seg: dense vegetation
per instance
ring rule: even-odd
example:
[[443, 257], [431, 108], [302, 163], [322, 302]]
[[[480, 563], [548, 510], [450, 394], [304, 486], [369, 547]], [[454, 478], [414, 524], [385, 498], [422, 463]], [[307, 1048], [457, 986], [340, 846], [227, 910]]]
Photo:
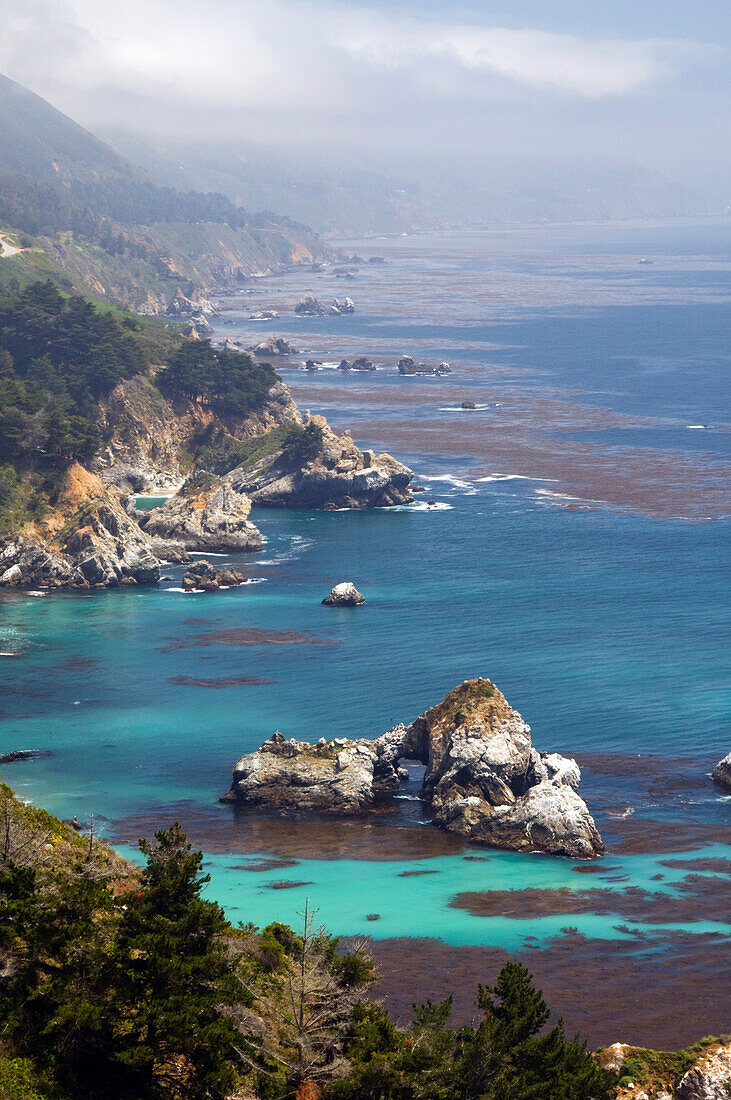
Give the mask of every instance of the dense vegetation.
[[[98, 450], [101, 440], [97, 420], [97, 403], [119, 380], [133, 376], [147, 367], [144, 353], [129, 326], [109, 312], [101, 313], [83, 299], [63, 297], [51, 283], [42, 283], [0, 298], [0, 518], [8, 522], [25, 510], [32, 516], [41, 508], [43, 493], [52, 492], [60, 474], [73, 460], [88, 461]], [[21, 490], [30, 477], [34, 482], [29, 495]]]
[[245, 417], [261, 408], [277, 376], [268, 364], [256, 364], [245, 354], [213, 348], [208, 340], [181, 344], [170, 358], [168, 368], [157, 378], [160, 389], [169, 396], [180, 396], [203, 401], [219, 416]]
[[119, 382], [148, 371], [153, 364], [164, 366], [154, 378], [158, 386], [168, 397], [200, 400], [220, 417], [242, 418], [260, 409], [277, 377], [269, 366], [255, 364], [247, 355], [213, 349], [208, 341], [188, 343], [156, 321], [137, 318], [80, 298], [61, 294], [51, 282], [43, 282], [0, 296], [0, 532], [16, 529], [29, 519], [40, 518], [47, 500], [54, 498], [65, 470], [73, 461], [90, 462], [102, 444], [99, 422], [99, 404]]
[[263, 214], [251, 214], [217, 193], [181, 192], [149, 182], [124, 179], [74, 181], [70, 189], [50, 180], [32, 180], [22, 175], [0, 176], [0, 221], [34, 237], [69, 232], [103, 246], [106, 251], [127, 250], [133, 255], [144, 255], [144, 249], [130, 243], [124, 228], [179, 222], [209, 222], [228, 225], [234, 229], [249, 227], [260, 229], [274, 224], [298, 228], [290, 219]]
[[135, 872], [90, 837], [77, 836], [53, 818], [18, 802], [6, 787], [0, 791], [0, 1008], [0, 1088], [18, 1100], [121, 1100], [222, 1098], [233, 1094], [266, 1098], [319, 1097], [335, 1100], [609, 1100], [617, 1075], [603, 1071], [578, 1040], [565, 1037], [561, 1023], [546, 1031], [549, 1011], [525, 968], [507, 964], [492, 987], [479, 987], [480, 1020], [475, 1027], [450, 1027], [450, 1001], [417, 1007], [412, 1027], [400, 1030], [382, 1007], [362, 997], [374, 978], [372, 963], [362, 945], [343, 953], [336, 940], [317, 928], [307, 905], [299, 933], [282, 924], [231, 927], [216, 904], [203, 897], [202, 854], [194, 851], [177, 825], [139, 844], [147, 865]]

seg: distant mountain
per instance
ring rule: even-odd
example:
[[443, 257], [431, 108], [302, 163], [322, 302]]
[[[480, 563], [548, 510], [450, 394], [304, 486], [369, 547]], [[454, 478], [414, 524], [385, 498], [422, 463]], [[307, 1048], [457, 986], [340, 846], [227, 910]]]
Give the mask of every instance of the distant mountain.
[[30, 283], [40, 277], [51, 277], [63, 288], [114, 300], [146, 312], [164, 311], [181, 287], [187, 296], [200, 295], [213, 284], [237, 282], [249, 275], [276, 271], [293, 264], [320, 261], [331, 253], [309, 228], [281, 215], [249, 213], [221, 194], [161, 186], [144, 171], [24, 87], [0, 75], [0, 230], [9, 247], [0, 248], [0, 286]]
[[95, 137], [34, 93], [0, 74], [0, 176], [23, 175], [37, 182], [53, 180], [64, 182], [107, 179], [111, 178], [132, 180], [138, 182], [149, 178], [143, 170], [134, 166], [102, 141]]
[[118, 131], [109, 134], [111, 142], [169, 186], [219, 191], [235, 202], [250, 208], [279, 210], [310, 225], [325, 236], [355, 236], [461, 226], [679, 216], [718, 212], [705, 198], [657, 173], [634, 166], [590, 167], [580, 164], [531, 165], [496, 160], [486, 168], [465, 164], [383, 172], [353, 160], [337, 167], [317, 163], [316, 159], [261, 146], [242, 145], [234, 140], [212, 144], [151, 140]]

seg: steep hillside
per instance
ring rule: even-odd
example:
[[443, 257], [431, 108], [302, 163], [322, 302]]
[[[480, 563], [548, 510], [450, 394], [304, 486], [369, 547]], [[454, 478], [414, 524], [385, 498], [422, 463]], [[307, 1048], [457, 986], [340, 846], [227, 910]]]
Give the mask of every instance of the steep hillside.
[[108, 146], [26, 88], [0, 74], [0, 130], [2, 137], [0, 148], [0, 175], [23, 175], [35, 180], [59, 179], [64, 181], [89, 179], [100, 180], [113, 177], [138, 181], [146, 179], [146, 173], [132, 165]]
[[330, 251], [307, 227], [272, 214], [258, 215], [245, 211], [222, 195], [160, 186], [145, 173], [33, 93], [0, 76], [0, 246], [0, 289], [30, 283], [41, 277], [51, 278], [63, 289], [115, 301], [143, 312], [164, 312], [180, 286], [188, 296], [202, 296], [213, 284], [237, 282], [249, 275], [274, 272], [295, 264], [308, 264], [330, 256]]

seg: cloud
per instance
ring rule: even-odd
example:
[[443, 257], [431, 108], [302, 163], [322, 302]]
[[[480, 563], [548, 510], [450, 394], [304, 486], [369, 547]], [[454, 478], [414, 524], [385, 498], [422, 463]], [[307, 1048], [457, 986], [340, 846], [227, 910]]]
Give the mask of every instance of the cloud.
[[106, 84], [135, 95], [174, 96], [181, 102], [223, 102], [234, 107], [301, 107], [304, 95], [312, 105], [326, 105], [340, 92], [357, 105], [374, 87], [357, 87], [356, 72], [363, 69], [370, 81], [397, 73], [406, 94], [466, 94], [490, 98], [515, 86], [563, 95], [596, 98], [631, 95], [669, 78], [696, 60], [704, 48], [696, 44], [655, 39], [593, 39], [529, 29], [514, 29], [453, 22], [428, 22], [344, 3], [335, 5], [309, 0], [219, 0], [214, 9], [186, 0], [124, 0], [123, 4], [101, 3], [97, 0], [25, 0], [20, 15], [17, 0], [0, 0], [0, 11], [6, 9], [0, 64], [22, 75], [25, 71], [44, 81], [89, 91]]
[[[0, 71], [29, 86], [92, 130], [128, 130], [200, 140], [211, 138], [295, 144], [346, 159], [362, 151], [365, 163], [390, 163], [410, 154], [439, 156], [448, 163], [502, 155], [580, 149], [611, 157], [684, 144], [698, 157], [697, 135], [707, 131], [704, 154], [712, 157], [721, 145], [711, 91], [727, 54], [717, 46], [671, 38], [568, 34], [542, 29], [500, 27], [459, 17], [459, 1], [428, 4], [425, 16], [404, 15], [399, 5], [373, 0], [369, 6], [350, 0], [220, 0], [213, 6], [185, 0], [0, 0]], [[547, 26], [552, 4], [545, 0]]]
[[597, 97], [631, 94], [669, 77], [686, 62], [696, 58], [703, 48], [691, 43], [653, 40], [588, 39], [542, 31], [465, 25], [425, 25], [401, 21], [370, 28], [365, 26], [341, 37], [343, 48], [352, 55], [366, 60], [372, 64], [404, 69], [436, 61], [445, 61], [472, 74], [491, 74], [519, 84], [580, 96]]

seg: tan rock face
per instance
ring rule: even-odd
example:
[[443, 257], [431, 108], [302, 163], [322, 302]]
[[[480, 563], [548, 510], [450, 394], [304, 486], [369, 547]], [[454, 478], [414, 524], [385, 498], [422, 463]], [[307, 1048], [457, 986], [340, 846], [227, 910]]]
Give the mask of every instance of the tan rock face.
[[[184, 466], [190, 461], [185, 452], [193, 434], [210, 425], [214, 418], [209, 408], [196, 402], [184, 400], [173, 403], [167, 400], [149, 378], [139, 376], [119, 384], [100, 406], [100, 426], [105, 445], [95, 462], [95, 470], [106, 481], [135, 492], [179, 488], [185, 477]], [[268, 401], [260, 412], [250, 417], [226, 422], [225, 428], [234, 438], [245, 439], [262, 434], [286, 421], [301, 422], [300, 414], [285, 383], [277, 382], [270, 390]]]
[[[14, 587], [64, 587], [82, 589], [97, 586], [113, 587], [128, 584], [154, 584], [159, 580], [160, 570], [151, 539], [127, 513], [120, 493], [80, 467], [76, 466], [71, 469], [66, 492], [62, 493], [57, 511], [47, 522], [52, 533], [50, 538], [35, 536], [16, 539], [0, 552], [0, 584], [12, 583]], [[77, 507], [76, 502], [81, 492], [86, 495]], [[11, 577], [6, 575], [12, 567]]]
[[159, 508], [153, 510], [143, 522], [145, 530], [151, 535], [181, 544], [189, 551], [230, 552], [257, 550], [261, 548], [262, 540], [260, 532], [248, 519], [251, 508], [250, 498], [236, 489], [226, 480], [207, 474], [195, 475], [184, 484], [180, 491]]
[[435, 823], [472, 841], [513, 850], [539, 851], [589, 859], [603, 853], [603, 844], [585, 803], [575, 791], [581, 775], [576, 763], [554, 754], [541, 754], [531, 747], [529, 727], [490, 680], [478, 679], [460, 684], [439, 704], [407, 726], [400, 725], [373, 741], [336, 741], [337, 750], [283, 739], [266, 743], [261, 749], [242, 758], [235, 767], [229, 800], [251, 805], [270, 805], [339, 813], [358, 813], [372, 806], [375, 791], [395, 790], [399, 785], [398, 766], [402, 759], [418, 759], [427, 765], [420, 797], [432, 808]]

